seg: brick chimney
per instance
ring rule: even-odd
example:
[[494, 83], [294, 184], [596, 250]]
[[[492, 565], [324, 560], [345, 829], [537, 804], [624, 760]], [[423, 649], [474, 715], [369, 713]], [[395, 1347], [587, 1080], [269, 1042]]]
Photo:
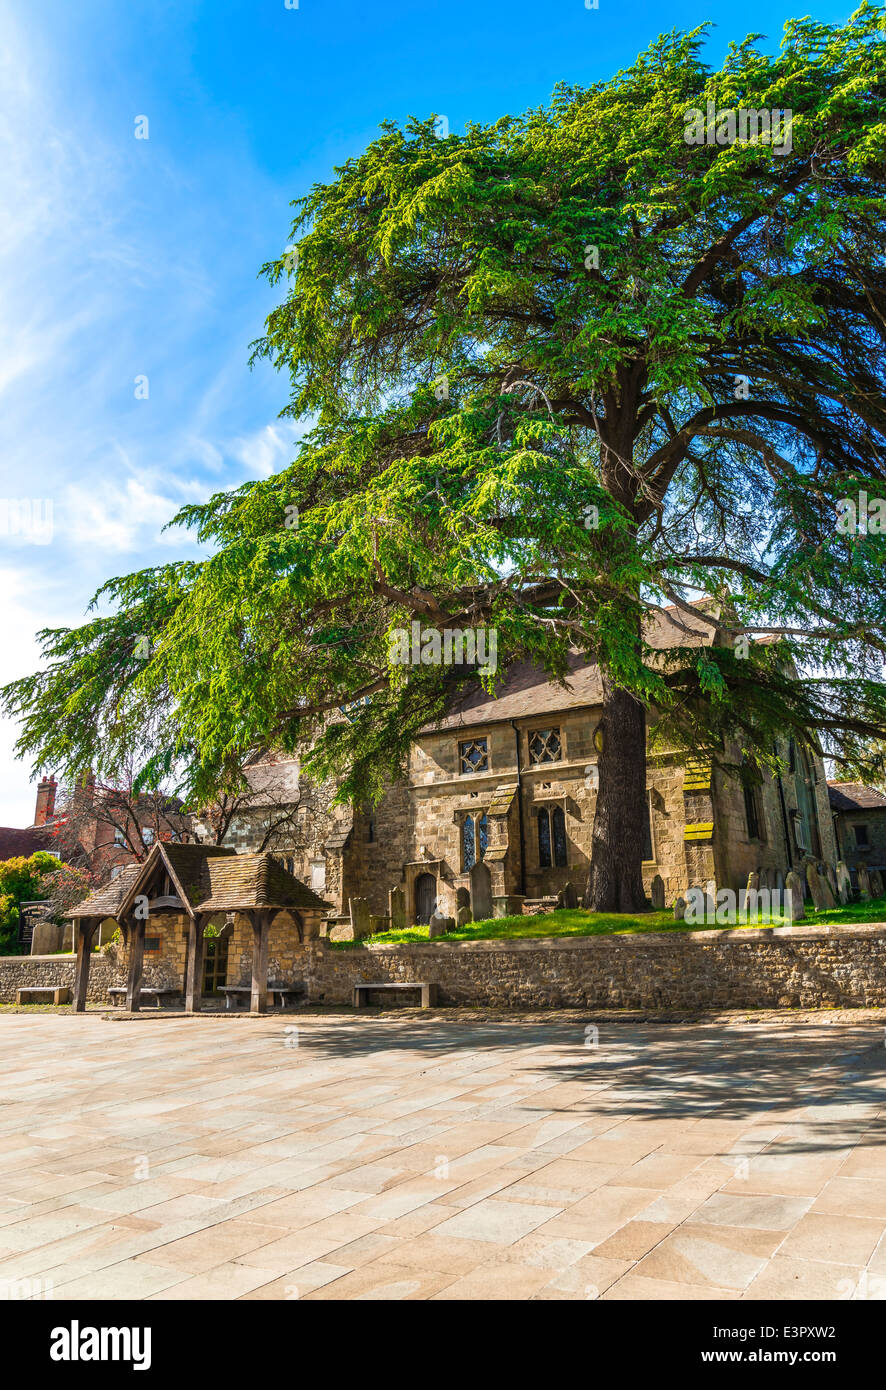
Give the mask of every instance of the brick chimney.
[[53, 818], [55, 811], [55, 805], [57, 786], [55, 778], [42, 778], [37, 789], [36, 807], [34, 825], [39, 826], [44, 825]]

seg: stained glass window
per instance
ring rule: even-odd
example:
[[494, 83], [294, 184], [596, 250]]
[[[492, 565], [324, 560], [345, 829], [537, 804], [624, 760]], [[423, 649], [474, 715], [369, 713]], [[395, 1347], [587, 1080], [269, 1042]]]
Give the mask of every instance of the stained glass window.
[[566, 829], [565, 824], [565, 814], [562, 808], [558, 806], [553, 809], [552, 816], [554, 863], [557, 867], [564, 867], [568, 864]]
[[488, 823], [486, 814], [484, 812], [479, 818], [477, 824], [479, 854], [479, 858], [483, 859], [485, 855], [488, 843]]
[[460, 761], [460, 770], [462, 774], [488, 771], [488, 759], [487, 738], [480, 738], [459, 744]]
[[529, 748], [530, 762], [536, 765], [560, 760], [561, 756], [560, 728], [549, 728], [532, 731], [529, 736]]
[[541, 809], [538, 815], [538, 830], [539, 864], [541, 868], [551, 867], [551, 837], [549, 813], [547, 809]]
[[464, 818], [462, 829], [462, 849], [463, 871], [470, 870], [476, 862], [475, 830], [473, 817], [469, 815]]

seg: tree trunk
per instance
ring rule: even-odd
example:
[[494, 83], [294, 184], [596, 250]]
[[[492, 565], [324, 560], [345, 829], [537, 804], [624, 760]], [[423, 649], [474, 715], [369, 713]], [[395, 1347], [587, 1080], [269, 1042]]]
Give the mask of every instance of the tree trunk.
[[647, 905], [642, 882], [641, 868], [645, 835], [646, 801], [646, 731], [644, 706], [625, 690], [615, 687], [604, 669], [603, 682], [602, 746], [598, 760], [599, 783], [592, 839], [592, 855], [587, 888], [587, 905], [592, 911], [629, 913], [645, 910]]

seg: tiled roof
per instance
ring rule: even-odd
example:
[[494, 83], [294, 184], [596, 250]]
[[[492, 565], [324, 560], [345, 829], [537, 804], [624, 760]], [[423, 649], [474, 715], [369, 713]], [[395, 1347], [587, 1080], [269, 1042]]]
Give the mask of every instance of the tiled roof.
[[238, 855], [229, 847], [197, 844], [157, 843], [144, 863], [127, 866], [117, 878], [92, 894], [74, 909], [73, 916], [115, 916], [129, 911], [135, 898], [152, 876], [160, 859], [164, 861], [179, 889], [186, 906], [193, 912], [235, 911], [256, 908], [330, 909], [331, 905], [287, 871], [272, 853]]
[[321, 898], [282, 866], [272, 853], [238, 855], [224, 859], [211, 859], [207, 861], [210, 884], [209, 896], [193, 904], [201, 911], [232, 910], [251, 908], [298, 908], [330, 910], [331, 904]]
[[139, 876], [144, 866], [141, 862], [126, 866], [117, 877], [92, 893], [72, 909], [69, 915], [74, 918], [115, 916], [124, 898]]
[[875, 789], [857, 783], [845, 782], [828, 782], [828, 789], [830, 804], [833, 810], [842, 811], [877, 810], [886, 809], [886, 795]]
[[0, 861], [20, 856], [27, 857], [38, 851], [52, 848], [52, 832], [42, 827], [16, 828], [0, 827]]
[[[599, 666], [577, 651], [570, 654], [565, 687], [552, 679], [544, 670], [528, 662], [516, 662], [510, 667], [495, 696], [488, 695], [478, 683], [459, 696], [449, 715], [436, 724], [427, 726], [422, 733], [507, 721], [601, 704], [603, 695]], [[712, 644], [716, 630], [708, 624], [673, 607], [658, 610], [650, 616], [644, 632], [645, 641], [654, 649], [661, 650], [682, 646], [706, 646]]]

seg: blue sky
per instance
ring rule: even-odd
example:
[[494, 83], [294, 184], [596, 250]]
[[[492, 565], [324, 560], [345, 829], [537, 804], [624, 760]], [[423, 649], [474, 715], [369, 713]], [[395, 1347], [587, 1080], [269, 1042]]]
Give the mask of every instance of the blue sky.
[[[718, 63], [729, 41], [758, 30], [776, 46], [785, 20], [800, 13], [839, 22], [851, 6], [750, 1], [740, 7], [717, 0], [600, 0], [597, 11], [571, 0], [297, 0], [156, 0], [138, 6], [118, 0], [0, 0], [0, 499], [52, 499], [55, 533], [47, 545], [0, 533], [0, 683], [35, 669], [38, 628], [77, 624], [102, 579], [199, 551], [187, 533], [161, 531], [180, 504], [273, 472], [291, 458], [297, 427], [276, 417], [286, 400], [286, 382], [265, 365], [248, 370], [248, 351], [276, 297], [256, 272], [288, 243], [289, 202], [366, 145], [382, 120], [444, 114], [453, 130], [545, 101], [557, 81], [592, 82], [624, 66], [661, 31], [714, 21], [710, 59]], [[0, 825], [27, 825], [34, 814], [31, 769], [11, 756], [16, 730], [0, 722]], [[149, 139], [134, 138], [139, 116], [147, 116]], [[135, 397], [139, 377], [147, 377], [147, 399]]]

